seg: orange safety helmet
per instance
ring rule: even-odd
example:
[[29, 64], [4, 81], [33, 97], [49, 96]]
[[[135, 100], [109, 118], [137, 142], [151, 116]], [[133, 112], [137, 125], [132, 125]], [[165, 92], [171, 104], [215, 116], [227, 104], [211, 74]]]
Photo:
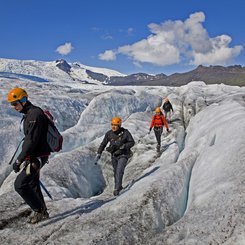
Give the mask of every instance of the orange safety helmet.
[[28, 94], [27, 93], [24, 89], [20, 88], [15, 88], [11, 90], [10, 91], [8, 94], [8, 102], [12, 102], [16, 101], [21, 100], [25, 97], [28, 98]]
[[121, 126], [122, 122], [121, 118], [117, 117], [113, 117], [115, 118], [112, 118], [111, 123], [112, 125], [116, 125]]
[[156, 113], [160, 113], [161, 111], [160, 107], [156, 107], [155, 111]]

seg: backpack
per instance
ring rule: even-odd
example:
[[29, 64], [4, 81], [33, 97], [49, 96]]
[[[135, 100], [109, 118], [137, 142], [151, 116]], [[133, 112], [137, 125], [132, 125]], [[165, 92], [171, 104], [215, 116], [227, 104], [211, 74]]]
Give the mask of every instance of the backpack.
[[47, 138], [47, 142], [50, 148], [51, 152], [59, 152], [62, 148], [63, 141], [63, 137], [60, 133], [55, 125], [53, 116], [52, 115], [48, 110], [43, 110], [43, 111], [45, 115], [48, 119], [48, 125]]

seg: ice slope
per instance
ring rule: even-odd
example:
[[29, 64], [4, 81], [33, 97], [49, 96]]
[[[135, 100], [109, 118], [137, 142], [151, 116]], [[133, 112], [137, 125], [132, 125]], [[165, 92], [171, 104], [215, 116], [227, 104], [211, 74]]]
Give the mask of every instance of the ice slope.
[[[221, 85], [212, 85], [208, 86], [201, 82], [194, 82], [180, 88], [162, 87], [109, 87], [105, 86], [64, 84], [30, 82], [26, 80], [15, 80], [10, 83], [8, 79], [0, 78], [1, 97], [0, 124], [0, 139], [2, 143], [0, 147], [0, 178], [2, 184], [0, 191], [1, 210], [0, 227], [0, 244], [172, 244], [244, 244], [245, 239], [244, 222], [244, 199], [245, 125], [245, 92], [244, 88]], [[18, 127], [20, 116], [12, 110], [4, 99], [7, 92], [13, 85], [27, 87], [30, 92], [30, 100], [37, 104], [49, 106], [56, 116], [58, 125], [62, 130], [65, 141], [63, 151], [51, 157], [49, 164], [43, 168], [41, 179], [53, 196], [54, 202], [45, 197], [51, 218], [36, 225], [25, 224], [30, 211], [13, 189], [13, 182], [16, 175], [7, 164], [21, 135]], [[134, 154], [126, 168], [123, 185], [125, 186], [134, 179], [134, 184], [118, 198], [112, 197], [113, 185], [113, 176], [109, 154], [105, 151], [97, 166], [94, 163], [96, 151], [105, 133], [110, 127], [110, 120], [115, 114], [123, 118], [123, 127], [128, 128], [137, 142], [133, 149]], [[162, 98], [168, 96], [174, 107], [175, 112], [170, 125], [170, 134], [164, 131], [162, 139], [162, 152], [160, 156], [155, 151], [156, 143], [154, 134], [147, 135], [154, 108], [162, 103]]]

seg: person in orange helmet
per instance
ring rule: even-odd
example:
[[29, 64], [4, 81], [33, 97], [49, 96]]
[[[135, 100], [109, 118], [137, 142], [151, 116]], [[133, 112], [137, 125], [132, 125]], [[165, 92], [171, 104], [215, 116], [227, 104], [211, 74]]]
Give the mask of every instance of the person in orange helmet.
[[152, 119], [148, 133], [149, 135], [153, 127], [154, 129], [154, 131], [157, 142], [157, 152], [160, 152], [161, 142], [161, 136], [163, 131], [163, 127], [165, 126], [167, 130], [167, 132], [169, 132], [169, 128], [166, 120], [164, 116], [161, 111], [160, 107], [156, 107], [155, 111], [155, 115], [152, 118]]
[[21, 151], [13, 165], [13, 169], [16, 173], [20, 172], [15, 181], [14, 186], [16, 191], [31, 208], [34, 212], [34, 214], [30, 219], [30, 223], [34, 224], [42, 220], [49, 218], [46, 205], [41, 191], [39, 182], [40, 170], [48, 161], [48, 157], [50, 154], [50, 148], [47, 142], [48, 120], [42, 109], [34, 105], [29, 101], [27, 92], [21, 88], [15, 88], [9, 91], [7, 100], [14, 110], [24, 114], [23, 120], [24, 138]]
[[113, 117], [111, 121], [111, 130], [108, 131], [105, 135], [103, 140], [98, 149], [96, 158], [97, 162], [100, 158], [103, 151], [109, 142], [110, 144], [106, 149], [107, 151], [111, 153], [111, 157], [114, 174], [114, 188], [113, 195], [115, 196], [119, 195], [120, 191], [123, 189], [122, 185], [122, 181], [125, 167], [126, 167], [128, 159], [130, 156], [130, 148], [134, 146], [135, 143], [133, 138], [130, 132], [126, 129], [122, 127], [121, 126], [122, 122], [121, 118], [117, 117]]

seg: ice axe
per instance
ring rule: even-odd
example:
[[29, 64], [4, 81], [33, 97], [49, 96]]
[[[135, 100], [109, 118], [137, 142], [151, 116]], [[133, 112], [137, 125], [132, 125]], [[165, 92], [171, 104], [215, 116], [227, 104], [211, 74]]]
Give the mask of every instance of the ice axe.
[[97, 154], [95, 158], [95, 160], [94, 164], [97, 165], [99, 160], [100, 160], [101, 156], [101, 154]]

